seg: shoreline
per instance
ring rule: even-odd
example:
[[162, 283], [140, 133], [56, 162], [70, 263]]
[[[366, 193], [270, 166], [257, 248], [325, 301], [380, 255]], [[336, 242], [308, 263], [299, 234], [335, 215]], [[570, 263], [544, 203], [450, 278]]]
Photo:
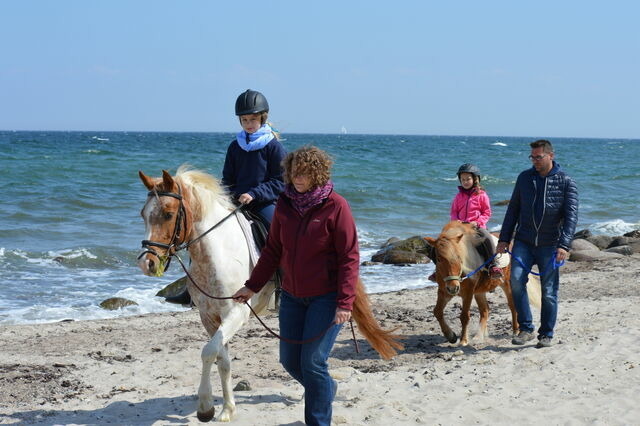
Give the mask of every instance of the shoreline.
[[[622, 258], [590, 262], [567, 262], [561, 273], [559, 314], [554, 347], [536, 350], [535, 343], [521, 347], [511, 345], [510, 316], [502, 291], [487, 294], [491, 306], [488, 340], [464, 347], [447, 343], [431, 311], [436, 301], [436, 287], [370, 294], [375, 315], [385, 328], [401, 327], [399, 333], [404, 335], [405, 350], [392, 360], [383, 362], [356, 330], [361, 352], [356, 354], [349, 327], [343, 327], [329, 360], [330, 370], [339, 383], [333, 418], [333, 424], [506, 424], [571, 423], [634, 424], [640, 414], [636, 401], [640, 385], [640, 319], [638, 315], [640, 254]], [[207, 339], [196, 309], [184, 312], [158, 313], [110, 319], [0, 326], [0, 423], [57, 424], [200, 424], [195, 415], [200, 369], [200, 351]], [[303, 425], [302, 387], [292, 380], [278, 363], [278, 344], [254, 318], [230, 341], [233, 386], [243, 379], [249, 382], [252, 390], [235, 392], [237, 412], [233, 425]], [[447, 307], [445, 316], [455, 331], [459, 331], [460, 298], [456, 298]], [[214, 368], [212, 381], [217, 413], [221, 410], [220, 383]], [[477, 328], [477, 309], [472, 308], [471, 335]], [[276, 314], [263, 316], [266, 323], [277, 328]]]

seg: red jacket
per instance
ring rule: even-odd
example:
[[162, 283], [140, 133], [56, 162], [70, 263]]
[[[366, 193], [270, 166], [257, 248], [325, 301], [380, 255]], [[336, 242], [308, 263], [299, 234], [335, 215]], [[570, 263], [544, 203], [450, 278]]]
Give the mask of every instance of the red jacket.
[[351, 311], [355, 295], [355, 289], [359, 274], [359, 249], [355, 223], [349, 206], [345, 199], [335, 192], [331, 192], [328, 198], [302, 215], [293, 207], [288, 197], [283, 192], [278, 200], [266, 245], [263, 249], [257, 264], [245, 285], [255, 292], [259, 291], [271, 277], [279, 266], [283, 269], [283, 279], [282, 288], [295, 297], [313, 297], [337, 291], [337, 307]]
[[477, 222], [479, 227], [485, 228], [492, 214], [489, 197], [485, 191], [476, 192], [475, 190], [465, 190], [462, 186], [458, 186], [459, 190], [454, 199], [451, 206], [450, 216], [451, 220], [459, 220], [465, 222]]

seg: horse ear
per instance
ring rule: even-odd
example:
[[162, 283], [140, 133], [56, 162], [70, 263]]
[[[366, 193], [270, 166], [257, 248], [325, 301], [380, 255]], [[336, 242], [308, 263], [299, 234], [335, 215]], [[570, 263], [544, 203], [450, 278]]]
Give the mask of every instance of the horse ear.
[[429, 245], [433, 247], [436, 243], [436, 239], [435, 239], [431, 237], [423, 237], [423, 238]]
[[173, 189], [174, 180], [173, 179], [169, 172], [165, 170], [163, 170], [163, 182], [165, 186], [165, 190], [170, 191]]
[[139, 176], [141, 180], [148, 190], [152, 190], [154, 187], [154, 183], [151, 177], [145, 175], [142, 171], [139, 171]]

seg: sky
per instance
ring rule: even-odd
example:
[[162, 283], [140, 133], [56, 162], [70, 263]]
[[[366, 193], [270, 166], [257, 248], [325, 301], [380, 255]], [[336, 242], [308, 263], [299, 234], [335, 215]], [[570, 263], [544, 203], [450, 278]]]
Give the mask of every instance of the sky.
[[388, 134], [640, 138], [640, 3], [632, 1], [430, 1], [325, 0], [321, 1], [151, 1], [147, 0], [71, 1], [3, 0], [0, 4], [0, 130], [174, 131], [223, 132], [240, 130], [234, 111], [235, 98], [246, 89], [260, 90], [270, 102], [270, 121], [283, 133], [339, 133]]

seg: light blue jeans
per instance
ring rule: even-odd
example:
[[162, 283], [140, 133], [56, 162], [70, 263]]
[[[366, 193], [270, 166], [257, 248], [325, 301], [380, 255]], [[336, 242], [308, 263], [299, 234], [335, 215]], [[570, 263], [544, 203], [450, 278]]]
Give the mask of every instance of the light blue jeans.
[[327, 359], [342, 325], [333, 325], [327, 330], [334, 319], [337, 305], [335, 292], [319, 296], [306, 298], [297, 298], [282, 290], [279, 314], [280, 332], [283, 337], [294, 340], [307, 340], [318, 336], [326, 330], [326, 333], [317, 339], [304, 344], [294, 344], [280, 340], [280, 361], [288, 373], [305, 388], [305, 424], [310, 425], [330, 425], [332, 416], [332, 404], [335, 391], [333, 379], [329, 376]]
[[[518, 318], [519, 329], [522, 331], [533, 332], [534, 328], [527, 290], [528, 274], [534, 264], [539, 266], [542, 296], [541, 305], [541, 323], [538, 332], [538, 338], [545, 336], [552, 339], [557, 318], [558, 307], [559, 269], [553, 266], [557, 248], [552, 246], [548, 247], [537, 247], [515, 240], [512, 251], [513, 257], [511, 261], [511, 287]], [[523, 265], [515, 259], [519, 258]]]

